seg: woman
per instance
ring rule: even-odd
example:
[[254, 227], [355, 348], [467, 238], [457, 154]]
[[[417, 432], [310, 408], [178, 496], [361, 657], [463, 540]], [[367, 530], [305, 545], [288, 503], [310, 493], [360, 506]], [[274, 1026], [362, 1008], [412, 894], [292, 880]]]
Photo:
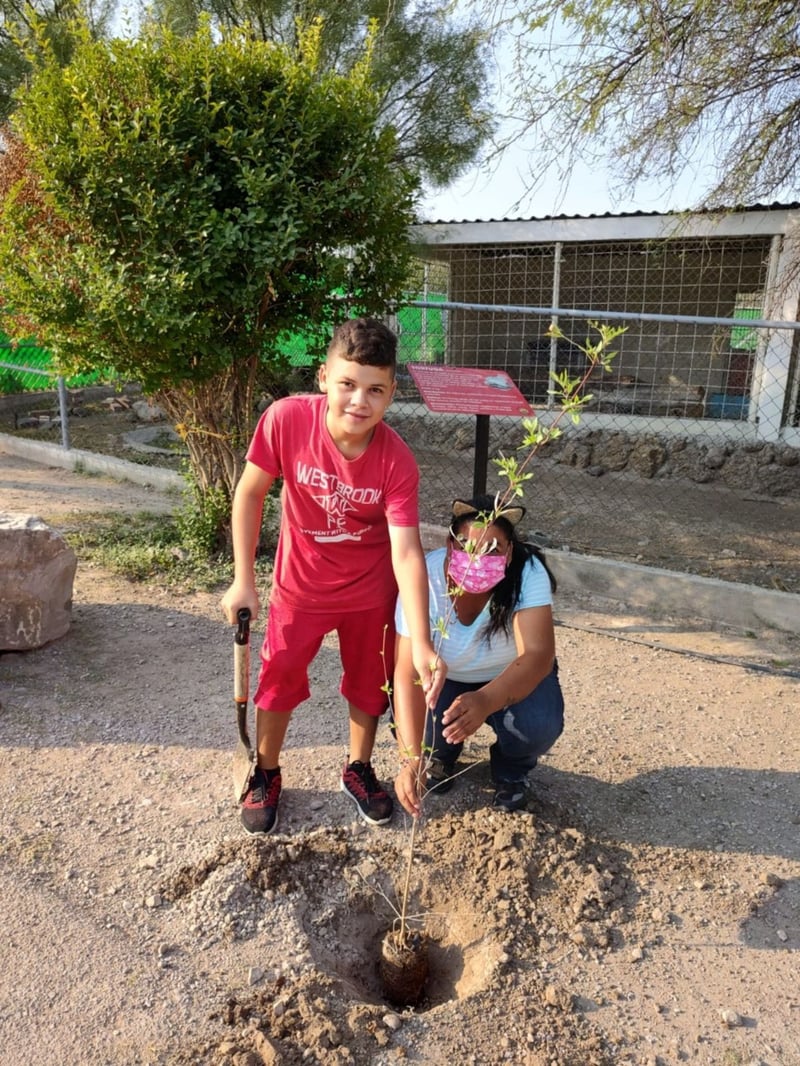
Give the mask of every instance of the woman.
[[394, 681], [394, 718], [402, 765], [395, 782], [396, 797], [412, 816], [421, 814], [420, 759], [428, 763], [425, 788], [447, 791], [465, 740], [487, 722], [497, 737], [490, 748], [490, 769], [495, 788], [493, 806], [510, 813], [525, 806], [528, 773], [554, 743], [563, 730], [563, 698], [558, 678], [551, 596], [557, 586], [539, 550], [519, 539], [515, 527], [525, 513], [521, 506], [509, 505], [495, 515], [496, 503], [490, 495], [454, 501], [447, 545], [426, 555], [429, 583], [429, 613], [434, 643], [447, 666], [447, 676], [435, 708], [426, 715], [425, 700], [412, 663], [409, 630], [400, 605], [395, 616], [398, 636]]

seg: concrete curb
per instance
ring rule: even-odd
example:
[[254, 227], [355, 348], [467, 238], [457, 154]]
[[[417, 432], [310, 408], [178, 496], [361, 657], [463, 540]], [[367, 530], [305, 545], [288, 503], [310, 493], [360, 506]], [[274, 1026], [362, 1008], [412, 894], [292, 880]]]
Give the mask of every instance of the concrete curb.
[[109, 456], [77, 449], [65, 449], [58, 445], [0, 433], [0, 447], [7, 452], [45, 465], [109, 476], [118, 480], [124, 480], [163, 491], [180, 490], [186, 486], [185, 480], [179, 473], [163, 468], [139, 464]]
[[[548, 549], [544, 552], [561, 592], [596, 597], [626, 608], [645, 611], [653, 618], [679, 618], [710, 623], [758, 633], [766, 628], [784, 631], [793, 635], [800, 633], [800, 595], [629, 563]], [[421, 528], [424, 547], [428, 550], [445, 544], [446, 529], [424, 523]]]
[[[800, 633], [800, 595], [617, 561], [547, 549], [547, 560], [563, 592], [597, 597], [629, 609], [645, 610], [652, 616], [700, 620], [743, 630], [759, 631], [768, 628], [795, 634]], [[186, 486], [183, 477], [174, 471], [138, 464], [77, 449], [65, 450], [59, 446], [0, 433], [0, 447], [10, 453], [47, 465], [105, 475], [166, 491], [180, 490]], [[445, 528], [422, 522], [421, 531], [424, 548], [428, 550], [445, 544]]]
[[769, 627], [797, 635], [800, 630], [800, 595], [677, 572], [588, 556], [547, 550], [546, 556], [561, 590], [589, 594], [646, 611], [653, 617], [681, 617], [757, 632]]

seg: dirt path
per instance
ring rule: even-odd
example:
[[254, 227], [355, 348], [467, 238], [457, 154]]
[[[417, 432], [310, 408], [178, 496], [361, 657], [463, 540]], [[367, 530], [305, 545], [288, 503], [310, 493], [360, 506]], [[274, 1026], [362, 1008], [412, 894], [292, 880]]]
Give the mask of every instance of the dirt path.
[[[64, 639], [34, 652], [0, 655], [0, 892], [3, 903], [4, 964], [0, 970], [0, 1044], [6, 1066], [56, 1057], [62, 1065], [322, 1063], [391, 1066], [396, 1063], [556, 1066], [627, 1063], [648, 1066], [800, 1066], [800, 772], [800, 680], [769, 669], [734, 665], [584, 629], [594, 618], [581, 605], [559, 602], [558, 650], [567, 702], [566, 732], [536, 772], [528, 811], [513, 817], [489, 812], [488, 737], [479, 732], [465, 758], [469, 769], [449, 796], [429, 799], [414, 871], [414, 903], [434, 938], [428, 998], [415, 1013], [384, 1003], [374, 961], [403, 871], [409, 828], [399, 815], [389, 829], [370, 831], [354, 821], [337, 782], [347, 736], [334, 646], [325, 645], [312, 673], [312, 698], [294, 717], [285, 754], [281, 835], [258, 842], [242, 836], [231, 794], [231, 633], [221, 620], [216, 595], [177, 596], [79, 566], [72, 628]], [[13, 478], [1, 467], [1, 506], [55, 517], [79, 509], [172, 505], [146, 490], [39, 468]], [[382, 780], [394, 774], [393, 743], [382, 727], [375, 760]]]
[[37, 514], [45, 520], [58, 525], [66, 515], [111, 510], [127, 512], [148, 511], [159, 513], [169, 513], [174, 509], [177, 497], [128, 481], [122, 482], [109, 477], [75, 472], [58, 467], [44, 465], [25, 458], [4, 452], [0, 444], [0, 510]]

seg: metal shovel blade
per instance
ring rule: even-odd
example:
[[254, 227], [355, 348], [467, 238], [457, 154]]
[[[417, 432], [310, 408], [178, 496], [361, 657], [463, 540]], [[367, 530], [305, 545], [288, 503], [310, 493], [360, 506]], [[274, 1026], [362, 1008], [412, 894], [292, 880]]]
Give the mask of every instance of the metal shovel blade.
[[254, 769], [255, 755], [248, 731], [248, 711], [250, 668], [250, 646], [249, 642], [250, 612], [246, 607], [237, 613], [237, 628], [234, 640], [234, 695], [238, 740], [233, 759], [233, 779], [235, 802], [241, 803], [248, 790]]

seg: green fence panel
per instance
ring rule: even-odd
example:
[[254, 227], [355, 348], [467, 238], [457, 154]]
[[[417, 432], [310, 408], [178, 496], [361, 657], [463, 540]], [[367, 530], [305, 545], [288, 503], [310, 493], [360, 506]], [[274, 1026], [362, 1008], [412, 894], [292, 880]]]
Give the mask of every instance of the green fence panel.
[[[48, 351], [32, 343], [20, 342], [14, 345], [6, 335], [0, 334], [0, 395], [11, 395], [32, 391], [51, 391], [55, 386], [55, 380], [58, 375], [52, 366], [52, 356]], [[73, 375], [65, 379], [67, 388], [78, 388], [107, 381], [110, 375], [109, 371], [98, 370], [88, 373]]]

